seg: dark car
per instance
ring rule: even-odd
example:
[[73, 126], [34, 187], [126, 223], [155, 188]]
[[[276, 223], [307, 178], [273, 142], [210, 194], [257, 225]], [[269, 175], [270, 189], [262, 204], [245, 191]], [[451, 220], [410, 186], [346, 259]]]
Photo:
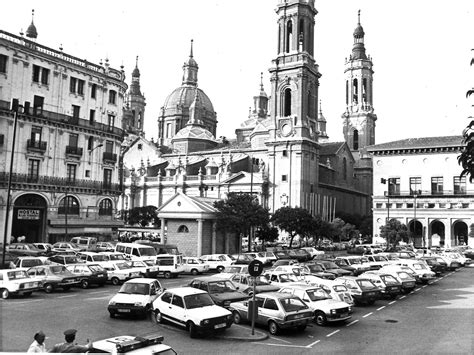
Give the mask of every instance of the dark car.
[[278, 266], [282, 266], [289, 265], [298, 264], [298, 262], [294, 259], [280, 259], [273, 263], [272, 268], [272, 269]]
[[379, 288], [369, 279], [364, 277], [346, 276], [345, 277], [341, 277], [337, 280], [342, 283], [347, 287], [353, 298], [356, 305], [361, 305], [365, 304], [370, 305], [374, 304], [375, 301], [381, 297], [381, 292]]
[[190, 282], [188, 286], [203, 290], [209, 293], [215, 304], [227, 308], [229, 307], [230, 303], [248, 299], [250, 296], [242, 292], [238, 291], [235, 285], [229, 280], [211, 276], [208, 277], [202, 277], [196, 278]]
[[55, 263], [65, 265], [73, 264], [84, 263], [84, 260], [82, 260], [78, 257], [73, 255], [61, 255], [57, 254], [52, 256], [48, 258], [49, 261]]
[[[17, 256], [8, 252], [5, 252], [5, 256], [3, 261], [1, 263], [0, 261], [0, 269], [6, 269], [10, 268], [11, 264], [14, 262], [17, 257]], [[3, 250], [0, 250], [0, 253], [3, 253]], [[3, 265], [2, 263], [3, 262]]]
[[438, 258], [429, 256], [425, 256], [420, 258], [420, 260], [422, 260], [430, 267], [431, 271], [435, 272], [437, 276], [438, 276], [447, 271], [448, 269], [447, 263], [442, 260], [442, 259], [438, 260]]
[[316, 263], [317, 264], [323, 267], [326, 272], [332, 273], [336, 276], [334, 277], [348, 276], [352, 274], [350, 271], [342, 269], [342, 268], [337, 265], [334, 261], [330, 260], [317, 260]]
[[80, 278], [75, 275], [68, 270], [66, 268], [64, 265], [44, 265], [33, 267], [27, 270], [28, 276], [40, 279], [40, 288], [42, 288], [48, 293], [49, 293], [58, 288], [61, 288], [65, 291], [69, 290], [72, 286], [77, 286], [80, 282]]
[[233, 264], [240, 265], [247, 265], [255, 259], [253, 257], [247, 254], [235, 254], [231, 256], [233, 259]]
[[8, 248], [8, 252], [11, 254], [18, 256], [44, 256], [46, 253], [35, 246], [34, 244], [30, 243], [12, 243]]
[[293, 259], [297, 260], [299, 262], [304, 262], [308, 261], [312, 259], [311, 254], [306, 251], [307, 250], [301, 249], [289, 249], [288, 251], [288, 255]]
[[275, 250], [277, 251], [273, 251], [275, 258], [276, 256], [276, 261], [281, 260], [283, 260], [292, 259], [288, 252], [288, 250]]
[[310, 275], [316, 276], [325, 279], [334, 280], [336, 276], [335, 275], [334, 273], [326, 272], [322, 266], [312, 262], [308, 263], [306, 263], [300, 266], [305, 267], [308, 269]]
[[107, 281], [107, 271], [98, 264], [83, 264], [77, 264], [67, 265], [66, 268], [74, 274], [80, 278], [80, 286], [85, 289], [89, 287], [90, 285], [95, 284], [100, 286], [104, 286]]

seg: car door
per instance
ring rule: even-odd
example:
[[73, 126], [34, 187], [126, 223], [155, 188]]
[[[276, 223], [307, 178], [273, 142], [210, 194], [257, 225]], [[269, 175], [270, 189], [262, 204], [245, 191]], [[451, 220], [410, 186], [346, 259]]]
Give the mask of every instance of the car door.
[[267, 321], [282, 318], [278, 316], [280, 313], [276, 300], [272, 298], [266, 298], [259, 314], [258, 321], [259, 319], [260, 324], [264, 324], [265, 325], [269, 323]]
[[173, 294], [169, 292], [165, 291], [161, 297], [160, 296], [159, 301], [157, 305], [158, 307], [155, 306], [155, 308], [158, 308], [162, 315], [166, 318], [171, 320], [172, 315], [171, 314], [171, 306], [170, 306]]
[[161, 288], [160, 284], [156, 281], [155, 281], [150, 284], [150, 303], [153, 303], [158, 297], [161, 293]]
[[186, 315], [186, 311], [184, 307], [184, 302], [182, 297], [175, 294], [174, 294], [171, 302], [169, 308], [170, 306], [170, 313], [177, 323], [185, 327], [187, 319]]

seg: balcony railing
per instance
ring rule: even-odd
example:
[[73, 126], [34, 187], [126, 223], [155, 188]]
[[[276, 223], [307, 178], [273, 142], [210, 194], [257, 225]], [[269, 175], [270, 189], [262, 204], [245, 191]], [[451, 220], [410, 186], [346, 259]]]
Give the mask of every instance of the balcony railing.
[[[100, 181], [76, 179], [72, 180], [67, 178], [63, 178], [48, 176], [36, 175], [38, 176], [31, 176], [27, 174], [12, 174], [12, 183], [30, 184], [40, 185], [45, 188], [54, 189], [66, 188], [67, 187], [81, 189], [87, 189], [97, 191], [119, 192], [121, 191], [119, 183], [109, 183]], [[0, 172], [0, 184], [8, 182], [9, 174], [5, 172]]]
[[384, 194], [390, 198], [403, 197], [410, 197], [414, 198], [416, 196], [417, 198], [428, 197], [438, 196], [469, 195], [474, 195], [474, 190], [459, 189], [455, 190], [449, 190], [435, 191], [427, 190], [395, 191], [389, 191], [387, 194], [387, 190]]
[[44, 152], [46, 151], [47, 143], [48, 142], [42, 141], [38, 141], [30, 139], [28, 139], [27, 142], [27, 149], [32, 150]]
[[66, 146], [66, 154], [69, 155], [82, 156], [83, 152], [83, 148], [82, 148], [75, 146]]
[[[70, 215], [79, 215], [79, 207], [77, 206], [69, 206], [67, 209], [67, 214]], [[58, 207], [58, 214], [61, 215], [65, 215], [66, 213], [66, 207], [62, 206], [64, 207]]]
[[117, 154], [108, 152], [104, 152], [103, 155], [103, 159], [104, 161], [108, 161], [116, 163], [117, 161]]

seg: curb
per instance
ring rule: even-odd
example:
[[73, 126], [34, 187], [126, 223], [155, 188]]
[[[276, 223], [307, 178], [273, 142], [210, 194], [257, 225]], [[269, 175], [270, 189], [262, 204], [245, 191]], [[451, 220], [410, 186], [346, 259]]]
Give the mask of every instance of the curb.
[[257, 331], [255, 331], [255, 335], [251, 335], [250, 333], [246, 336], [235, 336], [227, 334], [215, 334], [214, 337], [219, 339], [228, 340], [235, 340], [251, 342], [252, 341], [259, 341], [266, 340], [269, 336], [268, 334]]

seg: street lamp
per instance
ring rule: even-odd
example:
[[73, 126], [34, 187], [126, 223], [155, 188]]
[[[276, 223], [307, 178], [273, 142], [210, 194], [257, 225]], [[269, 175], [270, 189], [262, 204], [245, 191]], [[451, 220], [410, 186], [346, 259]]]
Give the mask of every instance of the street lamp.
[[381, 182], [382, 184], [386, 184], [388, 183], [387, 191], [384, 192], [386, 197], [387, 197], [387, 213], [386, 224], [389, 222], [390, 218], [390, 177], [389, 179], [381, 178]]
[[[412, 196], [414, 196], [414, 217], [413, 230], [414, 238], [413, 243], [415, 243], [416, 237], [416, 213], [417, 203], [416, 198], [417, 200], [417, 195], [416, 193]], [[424, 245], [423, 246], [424, 248]]]

